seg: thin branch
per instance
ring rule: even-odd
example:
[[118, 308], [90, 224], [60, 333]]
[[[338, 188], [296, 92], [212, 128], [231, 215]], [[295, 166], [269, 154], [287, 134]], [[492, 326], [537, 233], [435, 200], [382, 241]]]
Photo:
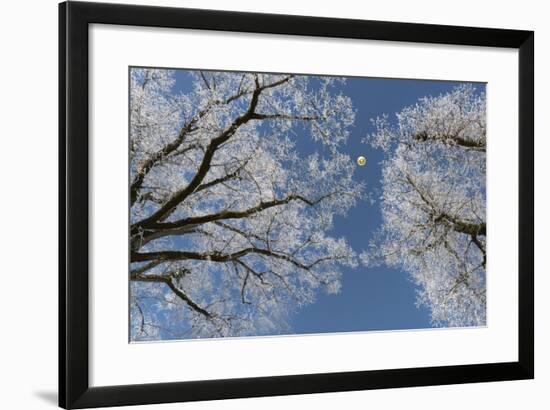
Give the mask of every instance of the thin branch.
[[174, 284], [172, 275], [153, 275], [135, 274], [131, 274], [131, 281], [144, 282], [157, 282], [166, 284], [171, 290], [193, 310], [208, 318], [212, 318], [212, 314], [200, 306], [196, 303], [186, 294]]

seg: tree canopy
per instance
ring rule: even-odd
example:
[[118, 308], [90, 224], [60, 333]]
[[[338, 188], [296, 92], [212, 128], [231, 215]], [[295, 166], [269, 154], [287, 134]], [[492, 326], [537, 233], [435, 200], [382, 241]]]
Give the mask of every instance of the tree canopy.
[[[188, 92], [174, 91], [174, 71], [132, 68], [130, 82], [130, 310], [132, 340], [149, 340], [158, 338], [215, 337], [284, 332], [288, 317], [296, 308], [313, 302], [319, 288], [333, 294], [340, 290], [341, 266], [356, 266], [358, 257], [343, 238], [335, 238], [328, 235], [335, 215], [345, 215], [363, 193], [363, 187], [352, 180], [352, 160], [340, 151], [355, 120], [351, 100], [338, 91], [337, 78], [226, 72], [191, 71], [192, 89]], [[296, 146], [298, 138], [308, 138], [321, 149], [307, 155], [299, 155]]]
[[433, 324], [456, 326], [484, 325], [486, 321], [486, 120], [485, 95], [476, 92], [472, 85], [462, 85], [445, 95], [421, 98], [418, 103], [397, 113], [395, 122], [389, 121], [388, 115], [373, 120], [376, 131], [365, 139], [366, 143], [385, 151], [386, 157], [383, 163], [381, 206], [383, 226], [369, 249], [360, 256], [367, 267], [382, 263], [407, 271], [419, 287], [418, 302], [431, 310]]

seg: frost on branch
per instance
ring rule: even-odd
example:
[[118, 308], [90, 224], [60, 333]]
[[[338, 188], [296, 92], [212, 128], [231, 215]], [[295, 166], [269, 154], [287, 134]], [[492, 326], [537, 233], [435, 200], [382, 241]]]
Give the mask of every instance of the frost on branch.
[[[356, 266], [356, 255], [345, 240], [328, 235], [335, 214], [344, 215], [362, 194], [363, 187], [352, 181], [351, 160], [338, 149], [348, 138], [348, 128], [355, 122], [351, 100], [338, 92], [334, 79], [286, 75], [242, 73], [192, 72], [192, 91], [184, 93], [174, 93], [174, 71], [133, 68], [130, 81], [130, 160], [131, 339], [219, 337], [287, 332], [287, 318], [299, 307], [313, 302], [319, 289], [334, 294], [340, 290], [341, 266]], [[297, 138], [309, 138], [317, 152], [305, 157], [296, 150]]]
[[366, 137], [366, 142], [387, 152], [383, 165], [381, 208], [383, 219], [382, 229], [369, 250], [361, 255], [363, 262], [370, 266], [382, 263], [405, 270], [419, 287], [418, 303], [431, 308], [433, 324], [441, 326], [459, 326], [486, 325], [486, 128], [485, 95], [476, 93], [472, 86], [460, 86], [444, 96], [421, 98], [418, 103], [396, 114], [396, 126], [391, 126], [387, 116], [373, 120], [377, 132]]

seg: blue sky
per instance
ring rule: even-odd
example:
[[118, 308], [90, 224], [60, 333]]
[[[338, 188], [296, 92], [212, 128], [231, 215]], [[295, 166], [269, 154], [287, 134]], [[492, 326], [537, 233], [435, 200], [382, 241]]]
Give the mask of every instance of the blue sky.
[[[407, 273], [399, 270], [384, 267], [366, 268], [360, 265], [357, 269], [343, 268], [342, 291], [336, 295], [319, 294], [316, 302], [297, 311], [290, 321], [293, 334], [381, 330], [415, 329], [431, 327], [429, 310], [416, 306], [416, 290]], [[407, 106], [415, 103], [419, 98], [429, 95], [436, 96], [449, 91], [463, 82], [369, 78], [348, 78], [346, 84], [341, 86], [343, 93], [351, 97], [356, 113], [356, 121], [347, 143], [342, 149], [354, 159], [363, 154], [367, 159], [367, 165], [357, 168], [354, 178], [358, 181], [366, 181], [367, 189], [377, 201], [373, 204], [363, 202], [352, 208], [346, 217], [336, 217], [332, 235], [337, 237], [344, 236], [357, 252], [365, 249], [374, 233], [382, 223], [377, 193], [381, 191], [381, 173], [380, 162], [383, 158], [382, 152], [360, 142], [366, 135], [373, 131], [370, 119], [388, 113], [390, 122], [395, 122], [395, 113]], [[175, 92], [190, 91], [191, 79], [186, 70], [177, 70]], [[302, 152], [311, 151], [310, 138], [298, 138], [297, 150]], [[484, 91], [486, 85], [478, 83], [476, 87], [478, 91]]]

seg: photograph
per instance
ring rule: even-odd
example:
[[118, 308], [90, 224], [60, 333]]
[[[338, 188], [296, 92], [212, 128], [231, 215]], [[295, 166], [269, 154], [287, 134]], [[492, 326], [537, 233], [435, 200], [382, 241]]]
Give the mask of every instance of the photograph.
[[128, 331], [130, 342], [317, 334], [478, 327], [487, 327], [486, 126], [486, 82], [341, 76], [311, 74], [220, 71], [181, 68], [129, 66], [128, 71], [129, 216]]

